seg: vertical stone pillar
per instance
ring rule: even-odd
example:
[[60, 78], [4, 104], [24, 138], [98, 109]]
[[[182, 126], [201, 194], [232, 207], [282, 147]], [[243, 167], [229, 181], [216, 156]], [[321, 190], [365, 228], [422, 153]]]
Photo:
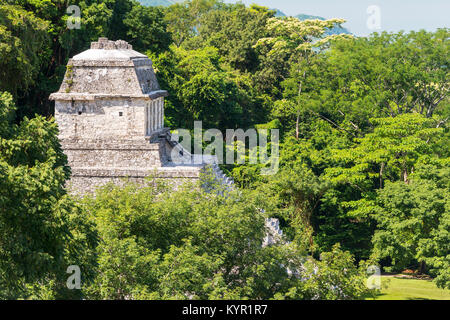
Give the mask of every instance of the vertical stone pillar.
[[152, 106], [153, 107], [151, 102], [150, 101], [149, 108], [149, 115], [150, 131], [150, 135], [153, 130], [153, 110]]
[[147, 134], [149, 135], [155, 131], [159, 130], [164, 128], [164, 99], [162, 98], [158, 98], [158, 99], [150, 101], [147, 106], [146, 118], [147, 120]]
[[151, 109], [150, 118], [151, 128], [151, 132], [154, 132], [154, 121], [155, 113], [153, 100], [150, 104], [150, 111]]
[[160, 98], [161, 100], [161, 128], [164, 128], [164, 98]]
[[158, 125], [159, 129], [162, 129], [163, 128], [162, 123], [162, 116], [163, 118], [162, 109], [162, 98], [159, 98], [158, 105], [158, 110], [159, 114], [158, 121]]
[[149, 128], [149, 103], [147, 103], [145, 109], [145, 133], [148, 137], [150, 129]]
[[154, 113], [153, 108], [153, 101], [151, 101], [150, 104], [150, 119], [149, 117], [150, 125], [150, 129], [152, 133], [154, 129], [153, 126], [153, 116], [154, 118], [153, 113]]
[[156, 130], [157, 125], [156, 124], [157, 110], [155, 101], [152, 102], [153, 115], [152, 119], [153, 127], [153, 131], [157, 131]]
[[156, 102], [156, 107], [157, 113], [156, 122], [157, 130], [160, 129], [160, 104], [159, 97]]

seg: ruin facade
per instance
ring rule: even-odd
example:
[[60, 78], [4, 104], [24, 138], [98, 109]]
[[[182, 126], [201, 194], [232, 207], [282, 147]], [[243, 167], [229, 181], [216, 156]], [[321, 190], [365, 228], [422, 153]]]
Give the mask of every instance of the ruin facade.
[[[176, 157], [193, 158], [190, 153], [172, 141], [169, 129], [164, 127], [164, 100], [168, 92], [160, 89], [151, 61], [147, 56], [133, 50], [131, 45], [124, 41], [112, 41], [101, 37], [97, 42], [91, 43], [91, 48], [75, 56], [69, 60], [64, 80], [58, 92], [51, 94], [50, 99], [55, 101], [55, 118], [59, 128], [59, 137], [72, 171], [72, 176], [68, 186], [71, 191], [78, 193], [92, 192], [98, 187], [110, 182], [119, 183], [125, 178], [141, 183], [148, 175], [154, 175], [161, 179], [169, 179], [178, 183], [199, 179], [200, 173], [208, 163], [195, 164], [191, 161], [181, 161]], [[189, 163], [184, 165], [176, 165], [176, 163]]]

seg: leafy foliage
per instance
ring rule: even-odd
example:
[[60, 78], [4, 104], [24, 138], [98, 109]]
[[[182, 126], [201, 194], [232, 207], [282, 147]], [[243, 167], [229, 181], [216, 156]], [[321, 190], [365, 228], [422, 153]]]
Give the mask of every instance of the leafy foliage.
[[[274, 11], [257, 5], [227, 4], [218, 0], [193, 0], [160, 7], [146, 7], [133, 0], [75, 0], [70, 3], [81, 7], [81, 29], [69, 30], [66, 0], [3, 0], [0, 11], [0, 297], [44, 299], [70, 298], [139, 299], [348, 299], [359, 298], [368, 293], [363, 284], [365, 259], [373, 258], [388, 270], [414, 268], [433, 276], [440, 287], [449, 287], [449, 129], [449, 30], [373, 34], [357, 38], [333, 33], [345, 20], [282, 17]], [[106, 186], [93, 198], [81, 200], [66, 196], [65, 185], [71, 174], [57, 139], [58, 129], [50, 117], [53, 111], [47, 96], [59, 88], [68, 58], [85, 49], [100, 36], [126, 40], [152, 59], [162, 88], [171, 92], [165, 104], [166, 126], [192, 129], [194, 120], [202, 120], [204, 129], [267, 128], [281, 130], [280, 172], [270, 177], [259, 176], [261, 165], [241, 164], [225, 167], [242, 189], [225, 197], [190, 188], [169, 192], [170, 188], [151, 181], [144, 189], [128, 183], [123, 187]], [[261, 247], [265, 216], [278, 217], [289, 244]], [[65, 288], [66, 268], [72, 264], [81, 266], [84, 286], [80, 292]]]
[[125, 30], [127, 30], [125, 38], [130, 39], [130, 43], [133, 45], [133, 49], [137, 51], [144, 51], [149, 50], [156, 53], [162, 52], [167, 50], [171, 42], [171, 36], [167, 29], [167, 25], [164, 20], [164, 16], [163, 12], [160, 8], [146, 7], [134, 4], [131, 10], [128, 11], [124, 20]]
[[25, 10], [19, 6], [10, 5], [3, 3], [0, 6], [0, 79], [0, 91], [7, 91], [16, 94], [19, 89], [25, 90], [35, 83], [35, 78], [38, 73], [42, 63], [48, 56], [48, 40], [47, 30], [48, 26], [46, 22], [38, 18], [32, 13]]
[[[25, 118], [18, 126], [7, 120], [14, 111], [11, 94], [1, 93], [0, 98], [0, 225], [0, 297], [10, 299], [27, 296], [35, 293], [37, 289], [27, 289], [27, 286], [34, 286], [52, 280], [60, 285], [70, 251], [77, 247], [83, 248], [82, 242], [72, 235], [71, 231], [84, 230], [83, 222], [72, 223], [78, 219], [72, 216], [74, 204], [66, 195], [64, 184], [71, 172], [66, 163], [66, 156], [62, 153], [57, 136], [57, 127], [54, 121], [39, 117], [31, 119]], [[58, 294], [56, 288], [53, 294]]]
[[[263, 216], [250, 195], [235, 192], [224, 196], [204, 192], [200, 189], [188, 186], [173, 193], [172, 188], [151, 180], [148, 186], [143, 187], [128, 183], [123, 188], [110, 185], [98, 191], [95, 198], [85, 199], [84, 211], [96, 225], [102, 240], [98, 248], [98, 276], [86, 290], [88, 297], [107, 299], [280, 299], [322, 297], [344, 299], [357, 298], [369, 293], [364, 284], [362, 271], [353, 266], [351, 257], [337, 247], [320, 262], [311, 259], [306, 263], [301, 247], [293, 244], [286, 246], [282, 244], [266, 247], [260, 246], [265, 230]], [[344, 264], [350, 274], [338, 276]], [[300, 281], [302, 277], [313, 277], [306, 282]], [[312, 276], [315, 269], [320, 271]], [[288, 270], [298, 270], [293, 273]]]

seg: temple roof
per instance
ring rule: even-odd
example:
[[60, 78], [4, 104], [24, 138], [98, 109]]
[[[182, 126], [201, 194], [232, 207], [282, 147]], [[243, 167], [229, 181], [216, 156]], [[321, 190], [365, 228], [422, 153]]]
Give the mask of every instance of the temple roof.
[[144, 59], [148, 59], [148, 57], [136, 51], [132, 50], [132, 46], [125, 41], [121, 40], [115, 41], [109, 40], [106, 38], [99, 38], [98, 42], [91, 42], [91, 48], [73, 57], [72, 60], [76, 61], [83, 60], [98, 60], [102, 61], [111, 60], [121, 60]]
[[161, 90], [158, 83], [154, 70], [152, 66], [152, 61], [145, 55], [133, 50], [131, 45], [122, 40], [112, 41], [105, 38], [99, 38], [99, 41], [91, 43], [91, 48], [74, 56], [69, 60], [64, 80], [58, 92], [54, 93], [50, 96], [50, 100], [88, 100], [120, 98], [136, 98], [155, 99], [159, 97], [168, 95], [167, 91]]

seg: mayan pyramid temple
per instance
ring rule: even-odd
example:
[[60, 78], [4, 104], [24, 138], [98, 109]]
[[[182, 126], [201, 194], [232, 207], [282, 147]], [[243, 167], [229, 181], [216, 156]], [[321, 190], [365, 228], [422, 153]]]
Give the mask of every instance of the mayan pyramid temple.
[[126, 178], [139, 183], [151, 174], [163, 179], [170, 179], [179, 183], [189, 180], [199, 179], [199, 175], [207, 162], [190, 161], [182, 166], [175, 163], [186, 163], [176, 157], [193, 158], [190, 153], [171, 140], [169, 129], [164, 127], [164, 100], [168, 92], [160, 89], [151, 61], [147, 56], [133, 50], [131, 45], [124, 41], [112, 41], [105, 38], [99, 38], [98, 42], [91, 43], [91, 48], [75, 56], [69, 60], [64, 80], [58, 92], [51, 94], [50, 99], [55, 101], [55, 116], [60, 132], [59, 138], [72, 170], [72, 177], [68, 185], [70, 190], [77, 193], [87, 193], [111, 181], [118, 184]]

